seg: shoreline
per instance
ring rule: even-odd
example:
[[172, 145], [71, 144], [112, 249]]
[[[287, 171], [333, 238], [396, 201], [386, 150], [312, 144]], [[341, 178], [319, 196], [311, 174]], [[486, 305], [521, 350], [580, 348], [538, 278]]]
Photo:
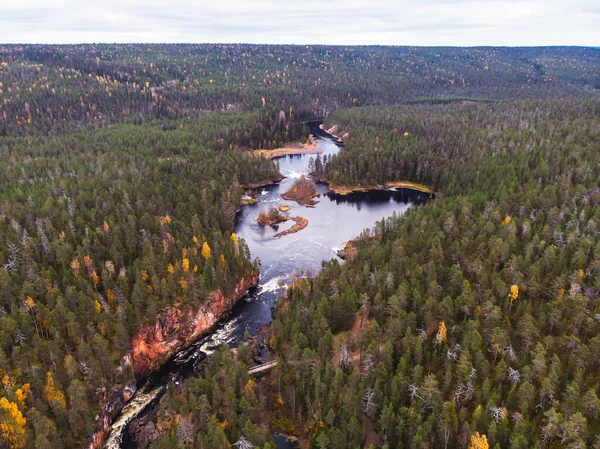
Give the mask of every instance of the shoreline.
[[319, 145], [322, 140], [315, 137], [312, 144], [298, 142], [289, 144], [285, 146], [271, 150], [262, 149], [249, 151], [251, 155], [258, 157], [262, 156], [268, 159], [274, 159], [291, 155], [319, 154], [323, 154], [323, 150]]
[[[242, 184], [241, 183], [240, 187], [245, 190], [251, 189], [250, 190], [269, 186], [277, 183], [285, 179], [285, 176], [279, 174], [276, 179], [261, 181], [261, 182]], [[259, 151], [264, 151], [262, 150], [256, 150]]]
[[340, 195], [346, 195], [354, 193], [365, 193], [371, 191], [377, 191], [386, 190], [392, 188], [397, 188], [408, 189], [430, 194], [436, 193], [426, 185], [415, 183], [408, 181], [394, 181], [372, 186], [338, 186], [321, 179], [318, 180], [328, 185], [331, 192]]
[[341, 137], [334, 134], [337, 130], [338, 126], [337, 125], [333, 125], [329, 130], [326, 130], [323, 123], [320, 124], [319, 127], [322, 131], [330, 136], [336, 143], [340, 145], [344, 145], [344, 141]]
[[[188, 348], [214, 331], [220, 321], [229, 315], [235, 306], [255, 288], [259, 285], [259, 275], [256, 271], [245, 275], [238, 281], [234, 292], [227, 296], [218, 290], [208, 293], [209, 301], [195, 309], [191, 308], [184, 313], [177, 314], [175, 326], [169, 326], [179, 331], [168, 339], [163, 339], [157, 344], [165, 346], [170, 353], [165, 356], [166, 351], [154, 358], [165, 359], [160, 363], [154, 366], [148, 363], [148, 358], [144, 356], [145, 369], [136, 370], [135, 355], [135, 344], [140, 338], [146, 343], [152, 339], [142, 338], [148, 331], [156, 330], [162, 335], [162, 327], [158, 323], [154, 326], [147, 326], [140, 328], [130, 341], [130, 348], [124, 358], [133, 371], [133, 383], [126, 386], [113, 388], [113, 398], [106, 403], [102, 405], [94, 425], [95, 429], [85, 449], [99, 449], [103, 447], [116, 447], [120, 447], [124, 433], [130, 424], [138, 418], [147, 408], [154, 401], [167, 389], [165, 385], [156, 386], [148, 392], [142, 391], [144, 387], [138, 388], [138, 383], [158, 371], [178, 353]], [[124, 417], [123, 413], [126, 409], [137, 398], [143, 403], [131, 417]], [[170, 311], [177, 310], [171, 306], [161, 310], [157, 316], [157, 320], [168, 315]], [[114, 428], [118, 428], [117, 433], [113, 435]]]

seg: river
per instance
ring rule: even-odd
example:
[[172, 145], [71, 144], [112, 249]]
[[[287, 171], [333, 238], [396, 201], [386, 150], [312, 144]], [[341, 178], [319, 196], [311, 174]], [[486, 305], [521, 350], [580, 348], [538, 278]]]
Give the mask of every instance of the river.
[[[314, 199], [320, 201], [313, 207], [305, 207], [291, 201], [283, 200], [280, 195], [288, 190], [297, 178], [308, 173], [309, 160], [316, 155], [298, 155], [277, 158], [281, 174], [287, 177], [280, 182], [263, 189], [257, 193], [258, 204], [244, 207], [236, 216], [235, 233], [248, 244], [252, 257], [260, 259], [260, 285], [235, 307], [231, 314], [220, 322], [215, 331], [180, 353], [144, 381], [113, 424], [105, 446], [109, 449], [131, 449], [137, 446], [126, 436], [127, 426], [166, 391], [166, 385], [192, 373], [195, 366], [222, 344], [236, 345], [243, 337], [246, 329], [253, 334], [257, 332], [260, 324], [272, 322], [272, 309], [277, 297], [294, 276], [309, 272], [315, 273], [320, 269], [322, 261], [337, 257], [337, 252], [349, 240], [358, 236], [364, 229], [372, 228], [377, 221], [395, 214], [401, 215], [414, 203], [421, 203], [430, 199], [431, 195], [409, 190], [397, 190], [375, 191], [344, 196], [332, 194], [324, 183], [316, 185], [320, 196]], [[290, 222], [281, 224], [277, 230], [270, 227], [261, 227], [255, 222], [259, 214], [279, 205], [290, 206], [289, 216], [300, 215], [309, 221], [308, 226], [297, 233], [275, 238], [276, 233], [292, 226]], [[341, 148], [331, 139], [322, 134], [319, 146], [323, 149], [323, 155], [335, 155]], [[278, 440], [278, 448], [288, 447]]]

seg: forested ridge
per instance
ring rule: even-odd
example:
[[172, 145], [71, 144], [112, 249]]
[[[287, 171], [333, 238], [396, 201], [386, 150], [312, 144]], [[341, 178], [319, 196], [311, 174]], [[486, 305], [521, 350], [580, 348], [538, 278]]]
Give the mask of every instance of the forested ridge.
[[220, 45], [119, 45], [100, 44], [64, 46], [27, 45], [0, 45], [0, 92], [3, 102], [0, 120], [2, 133], [28, 133], [32, 128], [47, 133], [84, 124], [93, 128], [123, 121], [138, 123], [159, 119], [193, 119], [205, 112], [218, 110], [261, 111], [258, 117], [260, 123], [273, 122], [276, 118], [268, 113], [284, 112], [301, 120], [320, 117], [340, 108], [365, 105], [392, 104], [408, 101], [434, 101], [457, 98], [494, 99], [581, 97], [597, 95], [600, 79], [597, 69], [598, 49], [570, 47], [505, 48], [482, 47], [470, 48], [367, 47]]
[[[257, 270], [245, 243], [231, 232], [245, 185], [279, 179], [276, 164], [247, 154], [247, 149], [274, 148], [308, 136], [303, 120], [322, 118], [348, 133], [345, 151], [331, 160], [316, 164], [317, 176], [338, 185], [364, 185], [401, 180], [425, 183], [437, 192], [436, 200], [378, 224], [373, 237], [360, 242], [360, 255], [342, 265], [327, 261], [320, 276], [295, 285], [281, 305], [272, 329], [280, 368], [267, 379], [268, 393], [246, 374], [249, 355], [242, 346], [235, 361], [226, 349], [214, 354], [203, 376], [164, 396], [155, 447], [227, 447], [244, 437], [258, 447], [272, 447], [273, 428], [298, 436], [313, 447], [363, 447], [366, 442], [391, 447], [469, 447], [478, 431], [492, 447], [592, 447], [599, 444], [598, 357], [597, 215], [600, 105], [597, 99], [600, 51], [586, 48], [441, 48], [209, 45], [86, 45], [80, 46], [0, 45], [0, 447], [25, 448], [81, 447], [89, 441], [97, 416], [113, 389], [131, 382], [131, 368], [122, 362], [134, 334], [166, 307], [194, 308], [215, 291], [231, 292], [240, 279]], [[358, 332], [349, 332], [358, 312], [365, 322]]]

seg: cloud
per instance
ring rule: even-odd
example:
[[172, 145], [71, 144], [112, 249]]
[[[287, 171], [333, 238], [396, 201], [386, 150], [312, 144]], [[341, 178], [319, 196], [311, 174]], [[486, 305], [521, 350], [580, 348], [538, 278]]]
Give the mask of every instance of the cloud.
[[235, 42], [268, 43], [437, 45], [600, 45], [600, 12], [596, 0], [463, 0], [376, 0], [369, 2], [354, 0], [341, 0], [289, 2], [278, 0], [242, 0], [200, 1], [184, 0], [174, 3], [155, 0], [141, 2], [130, 0], [30, 0], [5, 0], [0, 15], [0, 43], [156, 42]]

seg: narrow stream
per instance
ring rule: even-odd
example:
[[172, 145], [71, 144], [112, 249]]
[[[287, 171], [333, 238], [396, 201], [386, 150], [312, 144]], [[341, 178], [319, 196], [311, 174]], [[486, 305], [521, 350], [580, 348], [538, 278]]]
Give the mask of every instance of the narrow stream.
[[[281, 173], [287, 178], [257, 193], [258, 203], [241, 209], [236, 218], [235, 231], [239, 238], [245, 239], [253, 258], [260, 258], [260, 285], [235, 307], [231, 314], [220, 322], [215, 331], [181, 352], [145, 380], [113, 424], [105, 446], [109, 449], [134, 449], [135, 444], [125, 437], [128, 425], [164, 393], [168, 384], [194, 372], [194, 367], [222, 344], [236, 345], [243, 337], [246, 329], [253, 334], [257, 332], [260, 324], [272, 322], [272, 309], [277, 297], [294, 276], [310, 271], [315, 274], [320, 268], [322, 261], [337, 257], [337, 252], [349, 240], [358, 236], [364, 229], [373, 227], [375, 223], [383, 218], [404, 213], [412, 203], [422, 203], [430, 199], [431, 195], [409, 190], [396, 190], [378, 191], [342, 196], [331, 193], [326, 185], [318, 183], [319, 203], [313, 207], [305, 207], [291, 201], [284, 200], [279, 196], [288, 190], [297, 178], [308, 173], [309, 160], [316, 155], [283, 156], [277, 160]], [[279, 205], [290, 206], [289, 216], [300, 215], [309, 221], [308, 226], [297, 233], [275, 238], [275, 234], [291, 226], [291, 223], [284, 223], [276, 230], [270, 227], [261, 227], [255, 222], [259, 214]], [[341, 149], [335, 142], [323, 134], [319, 145], [327, 156], [336, 154]], [[287, 447], [283, 443], [278, 447]]]

